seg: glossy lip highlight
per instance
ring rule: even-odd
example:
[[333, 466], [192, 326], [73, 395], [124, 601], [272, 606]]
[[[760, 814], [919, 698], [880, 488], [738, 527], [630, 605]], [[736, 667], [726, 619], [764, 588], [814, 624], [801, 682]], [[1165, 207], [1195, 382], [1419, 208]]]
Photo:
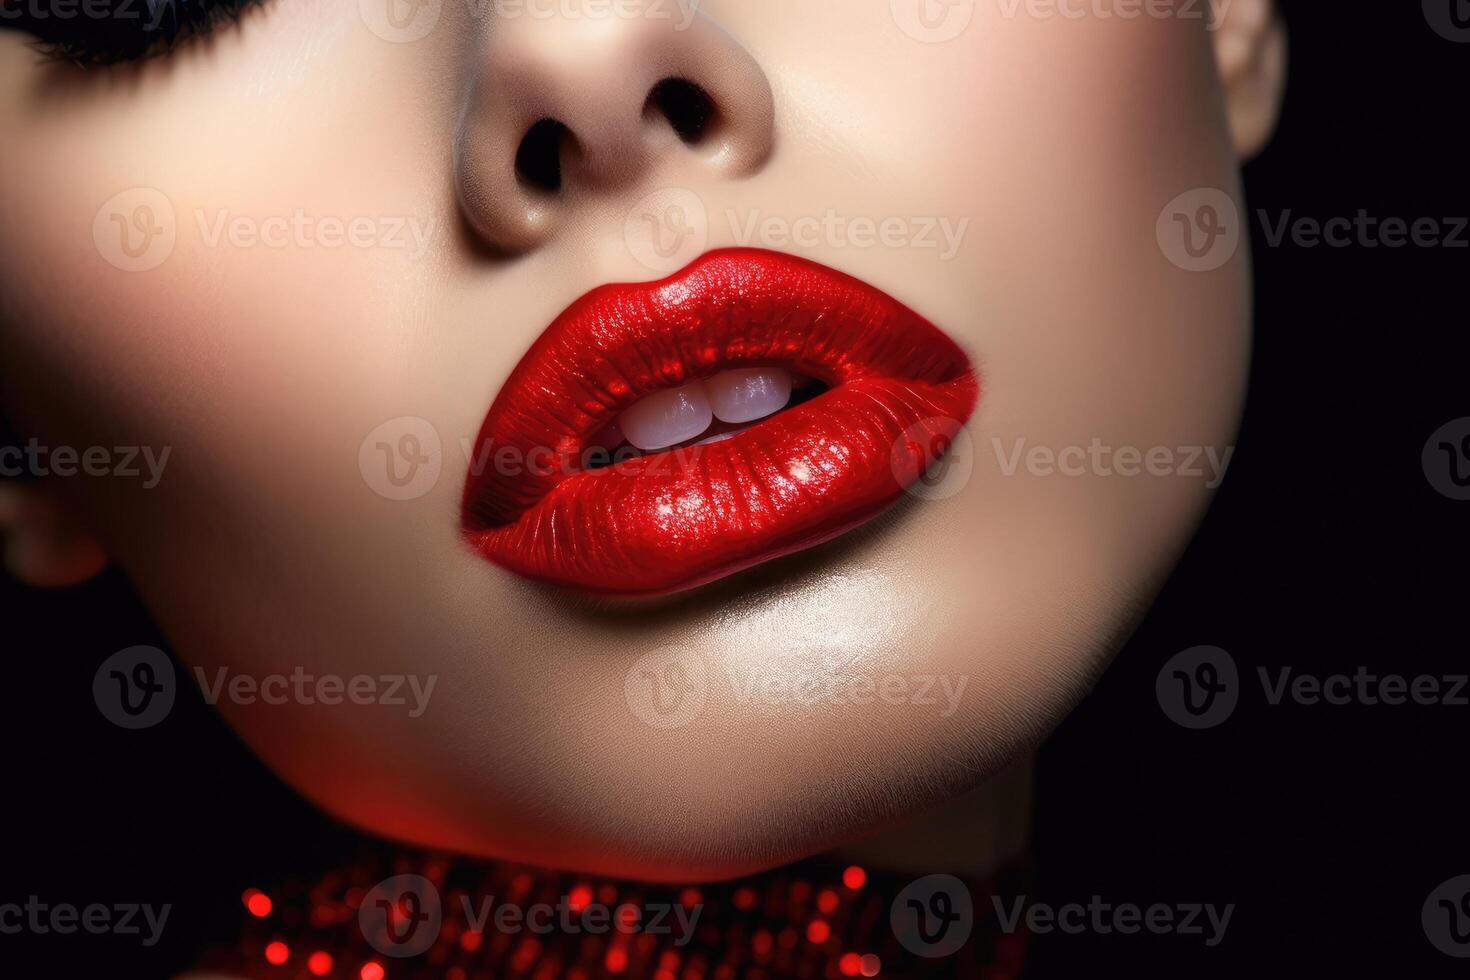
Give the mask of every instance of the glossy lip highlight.
[[[971, 362], [950, 337], [886, 294], [841, 272], [792, 256], [750, 248], [710, 252], [675, 275], [655, 283], [602, 285], [575, 302], [544, 332], [514, 370], [490, 409], [471, 458], [490, 462], [469, 476], [463, 502], [463, 532], [472, 547], [491, 562], [529, 578], [606, 596], [647, 596], [691, 588], [763, 561], [823, 542], [879, 514], [936, 461], [974, 409], [979, 387]], [[657, 452], [598, 470], [585, 465], [593, 439], [640, 397], [734, 368], [774, 365], [818, 379], [832, 389], [717, 442]], [[492, 462], [506, 449], [526, 467], [501, 467]]]

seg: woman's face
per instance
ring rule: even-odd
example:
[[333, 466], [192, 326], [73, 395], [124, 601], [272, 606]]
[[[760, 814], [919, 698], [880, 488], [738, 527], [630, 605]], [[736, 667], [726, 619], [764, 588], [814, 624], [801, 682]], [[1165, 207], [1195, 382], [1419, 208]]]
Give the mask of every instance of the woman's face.
[[[40, 447], [143, 447], [166, 462], [158, 479], [54, 475], [49, 482], [130, 577], [184, 662], [251, 746], [291, 784], [332, 812], [376, 831], [452, 848], [621, 874], [684, 878], [732, 875], [811, 853], [978, 782], [1048, 731], [1084, 691], [1170, 570], [1221, 475], [1240, 407], [1250, 345], [1247, 255], [1195, 262], [1168, 237], [1176, 216], [1203, 224], [1211, 187], [1237, 199], [1236, 166], [1208, 29], [1189, 16], [1061, 17], [1048, 5], [882, 0], [484, 1], [267, 0], [230, 25], [139, 65], [88, 71], [38, 58], [21, 33], [0, 33], [0, 127], [7, 145], [0, 181], [0, 411]], [[596, 527], [569, 529], [609, 548], [631, 534], [644, 552], [601, 560], [575, 583], [489, 559], [466, 518], [487, 463], [480, 438], [493, 402], [558, 314], [598, 285], [654, 282], [731, 247], [798, 257], [862, 281], [936, 326], [976, 368], [980, 395], [941, 473], [843, 518], [857, 530], [781, 520], [783, 537], [720, 549], [607, 503]], [[232, 678], [378, 678], [335, 705], [293, 684], [277, 705], [231, 692]], [[572, 372], [516, 390], [525, 412], [588, 411]], [[784, 290], [807, 268], [749, 251], [719, 254], [785, 268]], [[659, 374], [666, 389], [740, 361]], [[801, 364], [760, 356], [761, 383]], [[571, 338], [645, 328], [631, 318]]]

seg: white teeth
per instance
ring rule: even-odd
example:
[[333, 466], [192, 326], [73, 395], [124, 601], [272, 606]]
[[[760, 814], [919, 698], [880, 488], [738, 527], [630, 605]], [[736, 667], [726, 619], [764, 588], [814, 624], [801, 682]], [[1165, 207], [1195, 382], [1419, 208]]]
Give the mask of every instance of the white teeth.
[[[754, 421], [779, 411], [789, 403], [792, 389], [792, 374], [781, 368], [757, 368], [726, 371], [704, 381], [693, 381], [679, 388], [647, 395], [627, 409], [604, 438], [617, 440], [619, 431], [634, 447], [645, 452], [660, 450], [693, 439], [708, 429], [715, 418], [734, 424]], [[707, 443], [730, 437], [725, 434], [703, 441]]]
[[779, 411], [791, 400], [792, 378], [788, 371], [778, 368], [756, 368], [725, 371], [705, 381], [709, 402], [715, 417], [727, 423], [742, 423], [756, 420]]
[[667, 448], [698, 436], [710, 426], [713, 415], [703, 382], [694, 381], [679, 388], [655, 393], [642, 398], [625, 411], [619, 421], [619, 426], [631, 445], [645, 452]]

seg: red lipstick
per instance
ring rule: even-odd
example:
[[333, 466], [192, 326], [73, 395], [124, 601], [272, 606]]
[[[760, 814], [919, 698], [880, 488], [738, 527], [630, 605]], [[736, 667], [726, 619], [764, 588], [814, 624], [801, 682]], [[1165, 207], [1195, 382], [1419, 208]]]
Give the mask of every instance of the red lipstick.
[[[963, 351], [936, 327], [892, 298], [855, 278], [803, 259], [757, 249], [713, 251], [662, 282], [604, 285], [583, 296], [556, 319], [521, 360], [495, 400], [479, 434], [463, 502], [463, 531], [473, 548], [493, 563], [523, 576], [587, 592], [625, 596], [654, 595], [690, 588], [771, 558], [815, 545], [867, 521], [892, 503], [937, 460], [976, 405], [976, 373]], [[610, 426], [638, 399], [736, 368], [779, 367], [829, 386], [830, 390], [715, 442], [679, 447], [594, 467]]]

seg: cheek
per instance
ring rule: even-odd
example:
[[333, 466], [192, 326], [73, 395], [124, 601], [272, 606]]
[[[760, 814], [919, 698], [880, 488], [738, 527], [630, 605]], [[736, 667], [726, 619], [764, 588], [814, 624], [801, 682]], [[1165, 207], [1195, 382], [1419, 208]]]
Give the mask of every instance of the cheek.
[[[20, 328], [4, 335], [9, 412], [51, 444], [172, 446], [169, 476], [154, 492], [94, 486], [91, 506], [176, 644], [194, 663], [361, 672], [401, 670], [407, 652], [423, 673], [444, 673], [432, 716], [419, 721], [305, 711], [233, 715], [259, 752], [337, 813], [442, 844], [560, 857], [589, 840], [652, 860], [723, 847], [734, 867], [815, 849], [876, 813], [874, 786], [958, 783], [1054, 723], [1185, 538], [1207, 496], [1199, 479], [1050, 476], [1007, 462], [1036, 448], [1222, 446], [1232, 434], [1248, 350], [1246, 255], [1209, 274], [1184, 272], [1159, 249], [1154, 225], [1165, 203], [1193, 187], [1237, 187], [1202, 31], [1182, 22], [1079, 23], [1003, 18], [987, 3], [961, 38], [933, 45], [903, 33], [886, 0], [708, 2], [771, 73], [784, 131], [770, 168], [732, 192], [741, 214], [929, 219], [936, 247], [880, 249], [824, 240], [811, 255], [870, 281], [923, 312], [972, 350], [986, 376], [969, 479], [954, 495], [902, 511], [902, 545], [854, 546], [822, 573], [678, 619], [616, 624], [527, 595], [464, 556], [452, 532], [464, 467], [457, 438], [473, 434], [499, 380], [589, 272], [539, 261], [498, 283], [465, 285], [447, 177], [458, 87], [433, 71], [457, 56], [453, 30], [401, 47], [372, 38], [346, 0], [274, 6], [257, 25], [129, 91], [99, 92], [50, 122], [0, 103], [0, 126], [35, 133], [8, 168], [0, 246]], [[759, 714], [720, 676], [705, 721], [665, 738], [630, 714], [624, 684], [642, 655], [677, 642], [740, 674], [776, 677], [855, 654], [867, 673], [973, 678], [969, 695], [946, 726], [895, 712], [878, 725], [864, 708]], [[375, 425], [406, 414], [431, 417], [444, 435], [445, 475], [423, 500], [401, 505], [374, 493], [359, 470], [359, 444]], [[92, 234], [99, 208], [133, 186], [164, 190], [176, 224], [172, 255], [155, 270], [131, 274], [109, 263]], [[274, 247], [233, 243], [301, 210], [310, 219], [416, 220], [435, 229], [426, 251], [345, 247]], [[662, 807], [590, 813], [585, 801], [625, 795], [703, 814], [703, 838], [661, 840]], [[751, 831], [794, 803], [815, 816], [773, 845]], [[199, 578], [211, 581], [211, 609], [191, 598]]]
[[[1219, 268], [1193, 272], [1158, 227], [1167, 206], [1181, 196], [1217, 188], [1240, 210], [1222, 215], [1239, 231], [1245, 214], [1207, 34], [1200, 21], [1187, 19], [1083, 20], [1003, 16], [1003, 5], [978, 4], [969, 28], [946, 43], [922, 43], [895, 26], [888, 3], [850, 6], [846, 19], [799, 4], [792, 34], [756, 34], [777, 66], [787, 127], [771, 183], [751, 195], [808, 213], [829, 205], [849, 216], [920, 218], [950, 229], [956, 248], [857, 249], [837, 246], [821, 257], [886, 288], [965, 341], [982, 367], [985, 391], [971, 428], [973, 473], [952, 498], [928, 503], [908, 520], [907, 562], [881, 564], [895, 591], [923, 596], [951, 628], [915, 633], [903, 656], [919, 649], [963, 660], [980, 645], [1007, 668], [1010, 683], [1053, 698], [1066, 675], [1088, 674], [1126, 621], [1146, 601], [1193, 530], [1235, 433], [1250, 354], [1249, 256], [1244, 241]], [[832, 43], [809, 51], [802, 37], [830, 35]]]
[[[448, 141], [428, 139], [453, 117], [452, 93], [439, 99], [400, 83], [412, 57], [366, 31], [353, 3], [277, 0], [202, 44], [190, 44], [154, 67], [94, 80], [34, 69], [20, 53], [6, 50], [3, 64], [17, 97], [0, 103], [5, 128], [28, 133], [7, 166], [1, 247], [15, 326], [5, 341], [27, 373], [7, 379], [18, 423], [51, 443], [168, 446], [172, 449], [170, 479], [145, 497], [111, 486], [95, 500], [115, 552], [126, 559], [155, 551], [154, 519], [248, 536], [271, 532], [263, 504], [278, 505], [277, 518], [300, 512], [357, 470], [323, 466], [340, 444], [356, 445], [365, 422], [384, 412], [384, 393], [404, 384], [425, 318], [424, 284], [438, 255], [455, 243], [442, 182]], [[218, 516], [233, 512], [248, 526], [236, 529]]]
[[[1186, 268], [1173, 240], [1160, 237], [1160, 220], [1173, 201], [1213, 192], [1234, 202], [1224, 217], [1239, 235], [1245, 213], [1206, 36], [1198, 24], [1170, 19], [1075, 23], [1055, 20], [1004, 22], [966, 80], [979, 125], [966, 141], [975, 167], [948, 182], [974, 210], [975, 335], [989, 390], [977, 430], [977, 492], [989, 510], [1024, 528], [1002, 552], [1037, 574], [1033, 582], [1072, 581], [1086, 588], [1146, 595], [1195, 527], [1210, 477], [1185, 463], [1208, 449], [1222, 455], [1235, 434], [1248, 364], [1250, 321], [1249, 256], [1245, 243], [1207, 272]], [[1168, 449], [1179, 472], [1139, 470], [1123, 476], [1114, 460], [1140, 457]], [[1030, 463], [1089, 451], [1075, 475]], [[976, 517], [982, 535], [994, 534], [993, 519]]]

